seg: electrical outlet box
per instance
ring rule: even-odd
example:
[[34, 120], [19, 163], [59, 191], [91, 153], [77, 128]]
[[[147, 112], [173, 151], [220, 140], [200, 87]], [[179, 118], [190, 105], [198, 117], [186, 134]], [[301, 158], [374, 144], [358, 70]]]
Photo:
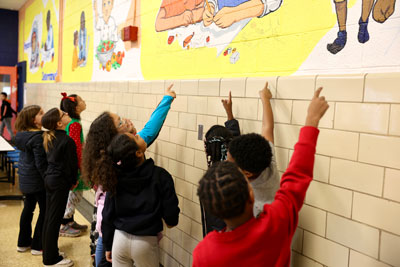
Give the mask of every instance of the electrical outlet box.
[[201, 125], [198, 125], [198, 140], [202, 140], [203, 138], [203, 127], [204, 129], [203, 125], [199, 124]]

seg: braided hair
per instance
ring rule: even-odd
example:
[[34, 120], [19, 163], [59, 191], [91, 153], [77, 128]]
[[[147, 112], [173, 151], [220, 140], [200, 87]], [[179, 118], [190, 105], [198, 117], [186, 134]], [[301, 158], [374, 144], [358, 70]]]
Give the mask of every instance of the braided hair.
[[222, 162], [217, 162], [210, 167], [199, 182], [199, 187], [197, 193], [203, 206], [206, 211], [221, 219], [228, 219], [236, 217], [242, 214], [245, 209], [246, 203], [250, 196], [249, 191], [249, 186], [247, 180], [234, 163], [224, 161]]
[[207, 161], [209, 168], [213, 163], [226, 160], [228, 150], [228, 146], [229, 142], [233, 139], [233, 135], [231, 131], [225, 127], [220, 125], [213, 125], [207, 132], [205, 136], [205, 140], [204, 142]]

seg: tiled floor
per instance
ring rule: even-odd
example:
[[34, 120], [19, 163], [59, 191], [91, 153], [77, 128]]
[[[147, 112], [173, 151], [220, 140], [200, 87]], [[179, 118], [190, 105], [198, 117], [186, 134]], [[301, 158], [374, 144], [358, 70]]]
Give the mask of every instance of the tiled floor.
[[[17, 253], [17, 241], [19, 230], [19, 220], [23, 205], [23, 201], [13, 200], [8, 200], [6, 201], [0, 201], [0, 267], [30, 267], [43, 266], [41, 256], [32, 256], [29, 252], [23, 253]], [[66, 253], [67, 257], [74, 261], [76, 267], [89, 267], [91, 260], [89, 249], [90, 240], [88, 231], [83, 236], [75, 238], [59, 237], [59, 248]], [[18, 187], [18, 183], [14, 186], [7, 183], [0, 183], [0, 195], [15, 195], [20, 194]], [[75, 213], [75, 220], [81, 224], [87, 224], [89, 227], [89, 222], [78, 212]], [[34, 227], [38, 214], [35, 209], [35, 213], [33, 221], [33, 227]]]

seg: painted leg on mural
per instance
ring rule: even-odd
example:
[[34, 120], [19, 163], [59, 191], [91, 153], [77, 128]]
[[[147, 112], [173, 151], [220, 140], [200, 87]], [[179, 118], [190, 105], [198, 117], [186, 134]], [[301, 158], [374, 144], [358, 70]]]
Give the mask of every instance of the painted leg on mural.
[[369, 16], [371, 12], [374, 1], [375, 0], [363, 0], [362, 3], [362, 12], [361, 16], [359, 20], [359, 24], [358, 41], [361, 43], [366, 43], [370, 38], [368, 30], [368, 26]]
[[375, 3], [372, 16], [375, 21], [379, 23], [384, 23], [394, 12], [395, 8], [395, 4], [396, 0], [377, 0]]
[[336, 1], [335, 4], [336, 11], [339, 28], [339, 33], [338, 31], [337, 37], [334, 41], [334, 42], [327, 45], [327, 50], [333, 54], [335, 54], [339, 52], [344, 48], [347, 41], [346, 23], [347, 17], [347, 0], [343, 0], [345, 1]]

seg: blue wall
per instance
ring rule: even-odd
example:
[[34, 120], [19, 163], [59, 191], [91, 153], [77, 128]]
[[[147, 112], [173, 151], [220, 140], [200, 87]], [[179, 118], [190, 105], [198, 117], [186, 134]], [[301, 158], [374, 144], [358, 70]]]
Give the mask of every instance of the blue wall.
[[18, 59], [18, 11], [14, 11], [10, 10], [0, 9], [0, 66], [16, 66]]

